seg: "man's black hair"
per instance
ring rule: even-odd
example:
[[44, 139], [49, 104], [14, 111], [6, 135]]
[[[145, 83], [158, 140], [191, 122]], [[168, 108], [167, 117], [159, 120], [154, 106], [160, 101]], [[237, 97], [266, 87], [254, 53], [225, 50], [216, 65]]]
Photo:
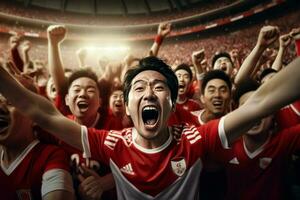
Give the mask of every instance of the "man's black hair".
[[190, 69], [189, 65], [188, 65], [184, 63], [183, 63], [179, 65], [175, 68], [174, 72], [178, 71], [179, 70], [184, 70], [188, 72], [189, 74], [190, 80], [192, 80], [193, 76], [192, 70]]
[[272, 73], [277, 73], [277, 70], [271, 68], [268, 68], [264, 69], [261, 73], [259, 77], [259, 81], [262, 81], [263, 79], [263, 78]]
[[99, 90], [98, 79], [97, 75], [90, 69], [88, 68], [84, 68], [86, 69], [80, 69], [73, 72], [68, 79], [68, 89], [69, 89], [72, 83], [76, 80], [83, 77], [89, 78], [95, 81], [97, 86], [98, 91]]
[[260, 85], [259, 84], [258, 82], [252, 79], [248, 78], [248, 79], [243, 80], [241, 83], [236, 86], [236, 89], [233, 96], [233, 99], [237, 105], [239, 104], [239, 100], [241, 96], [248, 92], [252, 91], [256, 91]]
[[229, 76], [222, 70], [212, 70], [206, 73], [205, 74], [202, 81], [201, 90], [201, 91], [203, 95], [208, 82], [211, 80], [216, 79], [220, 79], [224, 81], [227, 85], [229, 89], [230, 93], [231, 91], [232, 84]]
[[212, 60], [212, 68], [213, 68], [215, 63], [217, 60], [218, 59], [222, 57], [227, 57], [230, 61], [232, 63], [232, 67], [234, 65], [232, 60], [230, 54], [226, 52], [220, 52], [216, 54], [215, 54]]
[[149, 70], [153, 70], [158, 72], [163, 75], [166, 79], [166, 81], [171, 93], [171, 99], [173, 103], [173, 105], [176, 101], [178, 93], [178, 81], [176, 76], [174, 72], [169, 65], [168, 65], [164, 62], [158, 58], [154, 56], [150, 56], [144, 58], [139, 61], [139, 64], [135, 67], [130, 69], [126, 72], [123, 85], [124, 91], [124, 101], [127, 105], [128, 103], [128, 98], [129, 92], [131, 88], [132, 80], [133, 80], [135, 76], [144, 71]]

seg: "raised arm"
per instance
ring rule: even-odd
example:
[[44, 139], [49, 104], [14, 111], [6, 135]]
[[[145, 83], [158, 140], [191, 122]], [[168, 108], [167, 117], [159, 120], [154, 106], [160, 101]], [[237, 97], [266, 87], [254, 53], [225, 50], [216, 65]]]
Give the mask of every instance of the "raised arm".
[[207, 72], [205, 68], [204, 69], [201, 63], [202, 63], [202, 62], [205, 58], [205, 54], [204, 49], [202, 49], [198, 51], [194, 51], [192, 54], [192, 61], [196, 76], [197, 80], [202, 80], [203, 75]]
[[300, 56], [279, 72], [267, 82], [262, 85], [242, 106], [230, 113], [225, 116], [224, 121], [224, 128], [228, 142], [231, 143], [237, 138], [247, 131], [254, 123], [271, 114], [283, 107], [291, 103], [296, 100], [300, 97], [299, 83], [300, 77]]
[[279, 49], [276, 57], [272, 65], [272, 68], [277, 71], [280, 71], [282, 67], [282, 62], [284, 53], [286, 49], [291, 42], [291, 38], [289, 34], [286, 34], [279, 37]]
[[50, 74], [53, 78], [53, 81], [58, 93], [62, 95], [66, 94], [67, 90], [67, 80], [64, 74], [64, 70], [61, 58], [60, 45], [60, 43], [64, 40], [66, 33], [66, 29], [64, 26], [58, 25], [52, 25], [47, 28], [48, 45], [48, 54], [49, 70]]
[[81, 137], [81, 129], [80, 125], [69, 119], [60, 114], [52, 104], [52, 103], [45, 98], [30, 91], [25, 88], [12, 76], [3, 68], [1, 63], [0, 70], [0, 93], [22, 113], [28, 116], [34, 121], [41, 127], [55, 136], [78, 149], [82, 150]]
[[277, 27], [271, 26], [264, 26], [260, 31], [258, 38], [257, 43], [251, 52], [244, 61], [241, 66], [234, 80], [234, 84], [238, 84], [250, 76], [255, 75], [255, 74], [257, 70], [257, 64], [261, 56], [265, 49], [275, 41], [276, 41], [279, 35], [279, 30]]
[[156, 35], [155, 40], [150, 50], [149, 55], [152, 56], [157, 56], [161, 45], [164, 39], [171, 31], [171, 23], [160, 23], [158, 28], [157, 37]]
[[10, 52], [11, 60], [16, 67], [21, 71], [23, 71], [24, 62], [23, 61], [19, 52], [19, 48], [21, 37], [17, 35], [14, 35], [9, 38]]

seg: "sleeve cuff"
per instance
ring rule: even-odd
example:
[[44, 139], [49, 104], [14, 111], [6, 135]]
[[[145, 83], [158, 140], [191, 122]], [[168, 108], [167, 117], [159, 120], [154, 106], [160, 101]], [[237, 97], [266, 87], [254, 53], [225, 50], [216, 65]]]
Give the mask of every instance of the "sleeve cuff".
[[90, 158], [91, 156], [90, 148], [89, 143], [88, 135], [88, 131], [86, 126], [81, 126], [81, 139], [83, 150], [83, 158]]
[[230, 149], [229, 144], [228, 146], [228, 142], [225, 132], [224, 125], [224, 121], [225, 117], [222, 117], [219, 122], [218, 128], [218, 132], [221, 143], [224, 149]]

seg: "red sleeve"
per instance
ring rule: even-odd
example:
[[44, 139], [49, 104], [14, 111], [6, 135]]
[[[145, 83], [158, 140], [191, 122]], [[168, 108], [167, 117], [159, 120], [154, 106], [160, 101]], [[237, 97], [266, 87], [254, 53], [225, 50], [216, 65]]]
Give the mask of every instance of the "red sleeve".
[[200, 126], [199, 131], [205, 142], [205, 146], [206, 150], [209, 154], [214, 153], [221, 150], [222, 152], [225, 148], [224, 147], [224, 143], [227, 144], [227, 139], [220, 135], [225, 135], [225, 133], [220, 133], [222, 132], [223, 120], [217, 119], [216, 120], [212, 120], [207, 123], [204, 125]]
[[106, 140], [109, 136], [109, 132], [105, 130], [99, 130], [92, 128], [88, 128], [88, 142], [91, 155], [92, 158], [99, 161], [104, 163], [107, 165], [109, 165], [109, 159], [111, 156], [112, 151], [113, 153], [113, 149], [108, 143], [110, 144], [110, 141]]
[[12, 61], [17, 68], [22, 72], [23, 72], [23, 66], [24, 64], [22, 58], [21, 58], [19, 53], [18, 48], [13, 48], [15, 49], [11, 49], [11, 57]]
[[70, 110], [69, 109], [66, 105], [64, 99], [64, 97], [62, 95], [58, 94], [57, 95], [55, 99], [55, 102], [54, 103], [56, 107], [62, 114], [66, 116], [71, 114]]
[[[69, 159], [66, 153], [60, 148], [55, 146], [49, 145], [47, 148], [48, 151], [50, 152], [48, 157], [47, 159], [47, 163], [45, 168], [45, 172], [46, 171], [53, 169], [63, 169], [69, 171]], [[43, 155], [45, 155], [44, 153]]]
[[281, 132], [275, 134], [280, 134], [281, 139], [280, 140], [284, 145], [285, 147], [286, 145], [286, 151], [288, 148], [288, 152], [294, 153], [292, 152], [299, 151], [300, 149], [300, 124], [297, 125], [287, 129], [285, 129]]

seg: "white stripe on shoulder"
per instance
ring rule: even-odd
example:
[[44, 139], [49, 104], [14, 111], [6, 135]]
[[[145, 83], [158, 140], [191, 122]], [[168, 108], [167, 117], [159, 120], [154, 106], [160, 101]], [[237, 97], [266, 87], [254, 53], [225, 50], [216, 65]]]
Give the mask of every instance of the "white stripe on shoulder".
[[225, 116], [221, 118], [219, 122], [218, 128], [218, 132], [221, 143], [224, 149], [230, 149], [229, 144], [228, 146], [228, 141], [226, 135], [224, 127], [224, 122]]

